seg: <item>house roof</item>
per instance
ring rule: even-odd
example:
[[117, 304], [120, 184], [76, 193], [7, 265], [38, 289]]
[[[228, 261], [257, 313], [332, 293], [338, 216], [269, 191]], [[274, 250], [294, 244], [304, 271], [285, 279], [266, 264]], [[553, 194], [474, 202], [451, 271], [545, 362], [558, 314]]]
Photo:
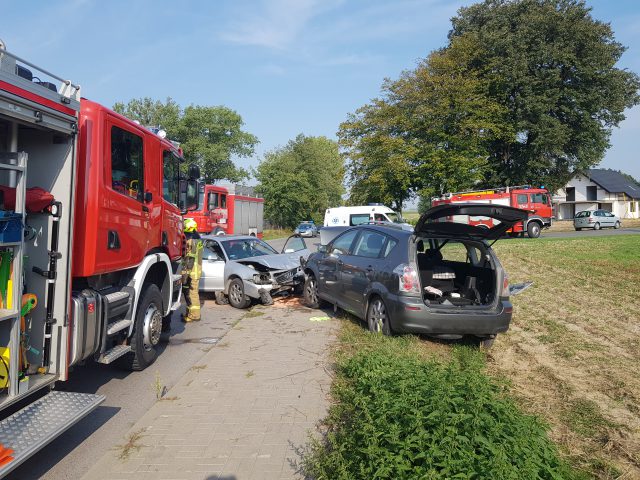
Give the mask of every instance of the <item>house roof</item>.
[[614, 193], [623, 193], [635, 199], [640, 199], [640, 185], [630, 180], [620, 173], [612, 170], [602, 169], [589, 169], [588, 174], [590, 180], [609, 192]]

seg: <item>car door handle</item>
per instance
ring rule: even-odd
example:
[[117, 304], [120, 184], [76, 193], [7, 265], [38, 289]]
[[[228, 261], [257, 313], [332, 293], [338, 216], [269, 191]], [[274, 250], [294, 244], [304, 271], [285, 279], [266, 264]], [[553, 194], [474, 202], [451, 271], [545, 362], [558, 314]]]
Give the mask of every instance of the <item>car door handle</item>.
[[370, 273], [371, 273], [375, 270], [374, 269], [372, 265], [368, 265], [370, 266], [367, 266], [366, 271]]
[[338, 266], [343, 266], [344, 264], [345, 263], [341, 260], [339, 260], [336, 262]]

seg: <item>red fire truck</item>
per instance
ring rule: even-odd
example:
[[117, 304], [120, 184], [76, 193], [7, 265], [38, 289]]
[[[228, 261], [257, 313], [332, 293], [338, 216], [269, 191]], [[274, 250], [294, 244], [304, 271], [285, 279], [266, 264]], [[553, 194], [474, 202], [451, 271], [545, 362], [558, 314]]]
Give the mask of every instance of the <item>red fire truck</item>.
[[[449, 203], [487, 203], [503, 205], [521, 208], [530, 212], [527, 221], [516, 224], [509, 233], [513, 236], [524, 235], [525, 231], [530, 238], [538, 238], [542, 229], [550, 227], [552, 222], [552, 205], [549, 192], [543, 187], [537, 188], [526, 185], [523, 186], [506, 187], [487, 189], [483, 190], [448, 193], [438, 198], [432, 199], [432, 206]], [[483, 217], [467, 217], [459, 220], [465, 223], [489, 227], [493, 226], [491, 219]]]
[[222, 186], [221, 185], [200, 185], [199, 209], [186, 215], [189, 218], [193, 218], [196, 222], [200, 233], [217, 235], [232, 234], [242, 234], [262, 237], [263, 225], [264, 199], [257, 195], [253, 187], [237, 185]]
[[183, 243], [182, 212], [197, 206], [199, 168], [191, 166], [188, 178], [180, 178], [181, 151], [171, 142], [99, 104], [80, 97], [80, 87], [11, 54], [0, 43], [0, 417], [16, 409], [16, 402], [26, 406], [0, 421], [0, 478], [100, 404], [104, 396], [57, 391], [42, 395], [42, 390], [53, 389], [55, 382], [67, 380], [71, 367], [91, 358], [105, 364], [116, 362], [132, 370], [143, 369], [155, 361], [161, 329], [180, 301], [180, 267]]

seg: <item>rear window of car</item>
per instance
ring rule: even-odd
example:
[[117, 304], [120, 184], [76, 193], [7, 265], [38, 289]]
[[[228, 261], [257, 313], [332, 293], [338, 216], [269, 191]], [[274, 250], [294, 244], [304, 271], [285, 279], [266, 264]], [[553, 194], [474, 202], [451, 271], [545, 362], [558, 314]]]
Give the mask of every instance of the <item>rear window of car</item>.
[[388, 237], [388, 239], [387, 243], [384, 248], [383, 257], [385, 259], [397, 244], [399, 242], [394, 238]]
[[576, 218], [580, 218], [587, 217], [592, 213], [589, 211], [584, 211], [582, 212], [578, 212], [580, 213], [576, 214]]

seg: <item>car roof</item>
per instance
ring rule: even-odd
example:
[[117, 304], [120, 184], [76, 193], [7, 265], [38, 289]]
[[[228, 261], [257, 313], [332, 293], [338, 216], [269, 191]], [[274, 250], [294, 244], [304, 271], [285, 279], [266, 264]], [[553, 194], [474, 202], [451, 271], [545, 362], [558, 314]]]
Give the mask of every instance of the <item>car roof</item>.
[[407, 237], [412, 235], [414, 232], [407, 230], [403, 229], [401, 225], [380, 223], [368, 223], [350, 227], [356, 229], [365, 229], [365, 228], [383, 232], [394, 235], [403, 235]]
[[202, 235], [201, 238], [206, 239], [224, 241], [222, 240], [238, 239], [242, 240], [243, 239], [256, 239], [260, 240], [255, 236], [249, 235], [239, 235], [234, 234], [230, 235], [216, 235], [208, 234], [206, 235]]

